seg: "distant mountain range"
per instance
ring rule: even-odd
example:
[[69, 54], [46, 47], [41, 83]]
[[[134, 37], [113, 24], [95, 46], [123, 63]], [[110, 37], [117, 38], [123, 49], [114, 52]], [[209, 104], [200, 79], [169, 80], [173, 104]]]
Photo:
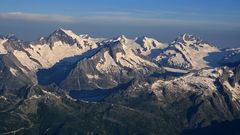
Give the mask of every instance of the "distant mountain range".
[[183, 34], [170, 43], [162, 43], [152, 38], [146, 37], [138, 37], [134, 39], [129, 39], [124, 35], [114, 38], [93, 38], [87, 35], [78, 35], [70, 30], [58, 29], [47, 37], [41, 37], [38, 41], [28, 42], [17, 39], [14, 35], [0, 36], [0, 134], [9, 134], [13, 133], [22, 134], [156, 134], [177, 135], [182, 133], [186, 129], [194, 131], [199, 128], [210, 126], [212, 122], [220, 122], [236, 120], [240, 118], [240, 48], [230, 48], [226, 49], [218, 48], [209, 43], [189, 34]]

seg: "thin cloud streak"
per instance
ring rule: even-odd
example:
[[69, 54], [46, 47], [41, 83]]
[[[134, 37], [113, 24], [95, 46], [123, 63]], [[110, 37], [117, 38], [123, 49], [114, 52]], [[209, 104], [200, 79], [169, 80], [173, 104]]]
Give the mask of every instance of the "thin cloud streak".
[[66, 23], [70, 23], [74, 22], [74, 17], [61, 15], [53, 14], [45, 14], [31, 13], [15, 12], [9, 12], [7, 13], [0, 13], [0, 19], [4, 19], [17, 20], [32, 21], [39, 22], [53, 22]]
[[[75, 16], [69, 16], [54, 14], [27, 13], [19, 12], [0, 13], [0, 19], [4, 19], [30, 21], [47, 23], [51, 22], [60, 23], [66, 23], [64, 24], [73, 23], [77, 24], [84, 23], [89, 23], [96, 24], [109, 23], [117, 25], [120, 24], [143, 25], [156, 26], [165, 26], [163, 25], [170, 26], [202, 26], [228, 28], [237, 29], [235, 28], [240, 28], [240, 24], [237, 23], [216, 21], [210, 20], [200, 20], [188, 19], [185, 17], [191, 15], [189, 16], [196, 14], [194, 13], [184, 13], [168, 12], [146, 11], [141, 11], [117, 12], [119, 11], [111, 12], [107, 11], [104, 11], [100, 12], [89, 12], [84, 14], [80, 14]], [[184, 16], [179, 18], [173, 17], [165, 17], [171, 14], [175, 16]]]
[[133, 23], [137, 25], [139, 24], [154, 25], [166, 25], [183, 26], [188, 25], [186, 26], [192, 25], [190, 26], [203, 25], [210, 25], [222, 27], [226, 27], [230, 26], [233, 28], [239, 28], [240, 24], [236, 22], [229, 20], [219, 21], [221, 20], [215, 19], [208, 19], [211, 18], [219, 18], [220, 15], [214, 16], [210, 14], [209, 15], [201, 16], [197, 13], [191, 12], [181, 12], [161, 11], [162, 12], [156, 11], [151, 11], [147, 10], [143, 11], [135, 10], [133, 11], [118, 11], [112, 12], [108, 11], [92, 12], [88, 12], [86, 16], [82, 15], [78, 20], [79, 21], [86, 21], [107, 22], [118, 22]]

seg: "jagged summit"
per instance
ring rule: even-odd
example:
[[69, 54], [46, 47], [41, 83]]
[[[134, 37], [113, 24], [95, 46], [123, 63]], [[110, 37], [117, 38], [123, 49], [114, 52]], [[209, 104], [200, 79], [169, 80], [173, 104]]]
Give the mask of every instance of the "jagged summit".
[[184, 42], [189, 41], [194, 41], [199, 40], [201, 39], [191, 34], [185, 33], [176, 38], [176, 41], [186, 41]]
[[[13, 52], [15, 49], [21, 52], [15, 52], [16, 57], [20, 60], [25, 62], [24, 64], [32, 70], [36, 70], [40, 67], [44, 68], [48, 68], [52, 66], [57, 62], [66, 57], [74, 56], [79, 55], [93, 49], [97, 48], [101, 46], [107, 46], [114, 50], [121, 50], [124, 54], [122, 58], [125, 59], [126, 55], [149, 57], [151, 59], [158, 62], [160, 65], [183, 69], [200, 69], [205, 67], [209, 67], [211, 61], [207, 61], [210, 54], [217, 53], [221, 51], [216, 47], [210, 45], [206, 42], [197, 37], [190, 34], [184, 34], [180, 36], [174, 41], [168, 45], [169, 44], [162, 43], [155, 39], [145, 36], [139, 37], [135, 39], [131, 39], [123, 35], [110, 39], [103, 39], [92, 38], [87, 35], [79, 35], [70, 30], [59, 28], [47, 37], [41, 37], [38, 41], [28, 44], [17, 39], [14, 35], [8, 36], [1, 36], [7, 40], [1, 40], [1, 49], [4, 54], [8, 52]], [[231, 58], [238, 59], [239, 58], [234, 56], [225, 58], [228, 62], [228, 58], [233, 59]], [[133, 58], [128, 57], [130, 62]], [[217, 59], [219, 60], [223, 55]], [[34, 60], [32, 63], [32, 58]], [[120, 53], [117, 54], [120, 56]], [[230, 55], [229, 53], [226, 54]], [[50, 60], [46, 59], [49, 58]]]
[[[212, 54], [217, 54], [221, 51], [216, 47], [212, 46], [206, 42], [202, 40], [201, 39], [189, 34], [184, 34], [180, 36], [177, 39], [171, 43], [169, 47], [165, 49], [166, 50], [155, 59], [161, 63], [159, 64], [165, 65], [176, 68], [187, 69], [199, 69], [215, 65], [219, 62], [222, 57], [223, 56], [221, 56], [216, 57], [216, 56]], [[210, 64], [209, 59], [215, 59], [215, 61], [211, 61], [211, 63]]]
[[135, 41], [141, 45], [145, 43], [144, 42], [148, 41], [150, 38], [146, 36], [140, 36], [142, 37], [137, 37], [136, 36]]
[[70, 38], [78, 40], [81, 39], [90, 39], [91, 37], [87, 34], [83, 34], [79, 35], [72, 31], [73, 30], [62, 29], [64, 28], [61, 28], [57, 29], [54, 33], [53, 31], [53, 36], [54, 34], [58, 35], [62, 35], [63, 34], [70, 37]]
[[73, 45], [75, 42], [75, 38], [68, 34], [65, 30], [61, 29], [58, 29], [55, 31], [46, 38], [46, 42], [50, 43], [52, 47], [54, 43], [60, 41], [65, 42], [65, 43]]
[[146, 36], [141, 36], [143, 37], [138, 37], [134, 40], [139, 44], [140, 44], [143, 49], [142, 51], [145, 52], [145, 55], [149, 55], [153, 49], [162, 49], [168, 46], [167, 45], [167, 44], [162, 43], [157, 40]]
[[83, 38], [83, 36], [79, 36], [71, 30], [67, 30], [62, 28], [60, 28], [56, 30], [51, 34], [50, 35], [48, 38], [50, 39], [51, 38], [67, 39], [78, 40], [76, 39]]
[[121, 35], [119, 36], [115, 38], [114, 38], [113, 42], [119, 42], [125, 44], [127, 43], [127, 40], [129, 40], [125, 35]]
[[158, 53], [162, 52], [160, 51], [169, 46], [168, 43], [164, 43], [160, 42], [157, 40], [156, 39], [145, 36], [141, 36], [143, 37], [139, 37], [135, 38], [135, 42], [141, 46], [141, 49], [139, 50], [141, 53], [141, 55], [151, 57], [149, 58], [154, 58], [160, 54]]
[[88, 48], [88, 47], [92, 48], [96, 48], [97, 46], [96, 41], [91, 39], [88, 35], [88, 37], [83, 35], [78, 35], [74, 33], [74, 32], [70, 30], [67, 30], [60, 28], [55, 31], [48, 37], [46, 39], [47, 44], [50, 44], [51, 47], [55, 44], [57, 43], [60, 44], [59, 41], [66, 44], [71, 45], [76, 45], [80, 48]]
[[187, 46], [194, 46], [192, 45], [197, 46], [205, 46], [203, 45], [212, 46], [207, 42], [205, 41], [200, 38], [190, 34], [185, 33], [185, 34], [182, 35], [175, 39], [171, 44], [171, 45], [175, 45], [177, 44]]
[[62, 28], [58, 29], [63, 32], [74, 39], [78, 38], [79, 36], [76, 34], [71, 30], [66, 30]]
[[50, 37], [53, 36], [57, 36], [61, 37], [62, 35], [62, 37], [67, 36], [74, 39], [78, 37], [77, 34], [76, 34], [70, 30], [67, 30], [60, 28], [56, 30], [50, 35]]
[[128, 39], [125, 35], [121, 35], [117, 37], [117, 40]]

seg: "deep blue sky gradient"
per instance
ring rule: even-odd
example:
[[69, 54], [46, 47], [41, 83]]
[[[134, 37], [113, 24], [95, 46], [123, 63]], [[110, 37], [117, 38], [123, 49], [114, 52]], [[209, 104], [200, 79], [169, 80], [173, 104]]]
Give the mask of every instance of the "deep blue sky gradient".
[[[79, 34], [86, 33], [96, 37], [113, 37], [119, 35], [124, 34], [132, 38], [139, 36], [145, 35], [153, 37], [164, 42], [169, 42], [182, 33], [192, 33], [221, 47], [240, 47], [240, 43], [238, 40], [240, 36], [240, 0], [43, 0], [39, 1], [31, 0], [0, 0], [0, 34], [14, 33], [19, 37], [26, 40], [33, 40], [41, 36], [46, 36], [56, 29], [60, 27], [73, 30]], [[35, 20], [39, 16], [40, 20], [42, 16], [49, 16], [49, 18], [53, 18], [51, 22], [46, 18], [41, 21]], [[20, 17], [11, 16], [11, 13], [20, 13]], [[58, 16], [56, 20], [51, 16]], [[71, 21], [66, 21], [69, 17]]]

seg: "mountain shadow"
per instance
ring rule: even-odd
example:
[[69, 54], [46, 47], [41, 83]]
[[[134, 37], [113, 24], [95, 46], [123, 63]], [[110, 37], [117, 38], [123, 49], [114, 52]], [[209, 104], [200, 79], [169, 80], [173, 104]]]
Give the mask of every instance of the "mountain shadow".
[[54, 83], [58, 85], [66, 78], [71, 71], [71, 70], [75, 68], [76, 65], [80, 60], [91, 57], [98, 52], [101, 48], [100, 46], [99, 48], [93, 49], [84, 53], [81, 55], [79, 55], [62, 59], [62, 60], [57, 63], [52, 67], [48, 69], [41, 69], [37, 72], [37, 76], [38, 82], [40, 85], [48, 85]]
[[208, 53], [208, 56], [204, 57], [204, 60], [207, 61], [207, 65], [214, 68], [219, 66], [221, 61], [224, 57], [224, 52], [220, 51], [221, 52], [214, 52]]
[[99, 102], [104, 100], [104, 99], [112, 94], [119, 92], [123, 90], [125, 90], [131, 85], [133, 81], [129, 81], [129, 82], [123, 84], [119, 84], [119, 85], [113, 88], [109, 89], [103, 89], [87, 90], [80, 90], [82, 91], [76, 90], [71, 90], [69, 93], [70, 96], [75, 99], [80, 100], [92, 102]]

